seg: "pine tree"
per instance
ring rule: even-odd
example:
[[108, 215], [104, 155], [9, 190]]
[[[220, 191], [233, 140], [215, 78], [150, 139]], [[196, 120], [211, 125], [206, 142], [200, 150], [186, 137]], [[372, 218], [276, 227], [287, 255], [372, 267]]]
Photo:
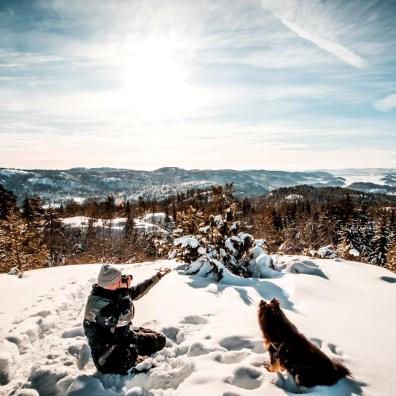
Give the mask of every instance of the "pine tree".
[[48, 263], [49, 255], [49, 251], [33, 229], [29, 227], [25, 220], [21, 218], [18, 212], [12, 211], [9, 215], [6, 220], [0, 220], [0, 266], [1, 271], [8, 271], [15, 266], [21, 275], [26, 270], [43, 267]]
[[176, 223], [178, 220], [177, 215], [177, 211], [175, 201], [173, 201], [172, 204], [172, 213], [173, 221]]
[[396, 273], [396, 243], [389, 249], [388, 254], [386, 268], [390, 270], [391, 271]]
[[104, 212], [105, 210], [104, 217], [107, 219], [112, 219], [114, 216], [115, 209], [116, 207], [115, 203], [115, 199], [113, 195], [108, 195], [104, 204]]
[[94, 257], [95, 255], [97, 236], [96, 228], [94, 222], [94, 220], [91, 216], [88, 220], [88, 224], [87, 229], [85, 236], [85, 241], [84, 245], [85, 247], [85, 251], [89, 254], [93, 253]]
[[135, 230], [135, 223], [134, 218], [132, 214], [130, 206], [129, 208], [128, 206], [126, 215], [127, 215], [124, 231], [124, 238], [129, 241], [134, 240], [136, 235]]
[[25, 197], [23, 204], [21, 217], [26, 220], [30, 227], [34, 228], [37, 230], [41, 230], [42, 225], [44, 218], [44, 211], [42, 207], [41, 198], [37, 195], [32, 198]]
[[370, 261], [374, 264], [384, 267], [387, 261], [387, 255], [390, 244], [390, 234], [387, 222], [384, 216], [381, 221], [377, 226], [377, 230], [374, 239], [374, 248], [370, 256]]
[[0, 183], [0, 220], [5, 220], [9, 214], [11, 212], [17, 208], [16, 204], [17, 202], [17, 197], [12, 193], [14, 192], [6, 190]]
[[43, 231], [47, 247], [48, 247], [50, 255], [50, 259], [51, 265], [59, 265], [62, 263], [64, 247], [63, 238], [64, 240], [64, 228], [62, 222], [58, 218], [55, 211], [52, 207], [49, 207], [45, 213], [43, 217], [44, 222], [43, 227]]
[[29, 223], [31, 223], [33, 221], [34, 215], [32, 206], [31, 206], [29, 198], [26, 196], [23, 202], [22, 209], [22, 217]]

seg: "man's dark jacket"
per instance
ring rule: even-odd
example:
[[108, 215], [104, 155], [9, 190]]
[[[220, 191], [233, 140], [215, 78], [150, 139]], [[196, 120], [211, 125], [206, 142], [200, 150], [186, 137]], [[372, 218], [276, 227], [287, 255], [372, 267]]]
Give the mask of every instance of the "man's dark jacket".
[[134, 316], [134, 309], [133, 300], [137, 300], [146, 294], [161, 278], [156, 275], [131, 288], [123, 288], [115, 290], [110, 290], [94, 285], [91, 294], [88, 298], [85, 313], [83, 325], [91, 350], [92, 357], [97, 368], [99, 368], [105, 364], [106, 358], [112, 351], [116, 347], [123, 347], [127, 348], [133, 345], [134, 339], [134, 333], [130, 328], [131, 322]]

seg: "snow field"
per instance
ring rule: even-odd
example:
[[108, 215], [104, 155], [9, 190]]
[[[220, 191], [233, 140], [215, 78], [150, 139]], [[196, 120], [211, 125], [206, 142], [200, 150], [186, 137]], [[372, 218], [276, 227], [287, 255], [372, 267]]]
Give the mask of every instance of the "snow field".
[[[99, 374], [94, 367], [82, 326], [83, 309], [92, 284], [96, 279], [100, 265], [82, 265], [59, 267], [27, 272], [24, 278], [0, 274], [0, 395], [39, 396], [81, 395], [118, 396], [219, 395], [223, 396], [250, 395], [289, 395], [297, 393], [340, 396], [365, 395], [393, 395], [396, 387], [393, 371], [396, 362], [395, 317], [395, 275], [378, 267], [340, 260], [312, 260], [305, 257], [283, 256], [276, 263], [284, 269], [282, 275], [272, 279], [243, 279], [236, 277], [226, 277], [222, 283], [215, 283], [205, 277], [183, 275], [182, 266], [172, 261], [167, 261], [119, 266], [134, 274], [136, 282], [149, 278], [159, 267], [170, 266], [175, 269], [136, 304], [135, 325], [148, 327], [164, 332], [168, 338], [166, 348], [141, 363], [138, 368], [152, 368], [147, 373], [125, 376]], [[257, 306], [261, 298], [267, 299], [278, 298], [286, 314], [297, 327], [330, 357], [342, 359], [355, 378], [342, 380], [332, 387], [298, 388], [289, 376], [267, 372], [263, 366], [270, 356], [264, 351], [257, 321]]]

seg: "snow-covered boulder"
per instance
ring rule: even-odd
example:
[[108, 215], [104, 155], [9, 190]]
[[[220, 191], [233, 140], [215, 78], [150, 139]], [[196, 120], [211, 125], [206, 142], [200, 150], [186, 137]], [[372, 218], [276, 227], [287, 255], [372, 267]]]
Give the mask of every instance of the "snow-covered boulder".
[[348, 252], [351, 256], [358, 257], [360, 256], [360, 253], [354, 248], [350, 248]]
[[333, 246], [332, 245], [329, 245], [322, 247], [317, 250], [317, 255], [322, 258], [335, 258], [336, 256], [336, 252]]
[[19, 273], [19, 269], [16, 267], [12, 267], [8, 272], [9, 275], [18, 275]]

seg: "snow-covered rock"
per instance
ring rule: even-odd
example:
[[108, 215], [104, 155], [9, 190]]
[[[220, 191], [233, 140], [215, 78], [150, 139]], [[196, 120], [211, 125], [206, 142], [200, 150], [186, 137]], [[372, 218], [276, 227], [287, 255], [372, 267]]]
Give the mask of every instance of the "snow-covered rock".
[[360, 256], [360, 254], [355, 248], [351, 248], [349, 251], [349, 253], [351, 256], [358, 257]]
[[336, 257], [336, 253], [334, 248], [332, 245], [328, 245], [323, 247], [322, 247], [317, 250], [317, 254], [319, 257], [326, 258], [334, 258]]

